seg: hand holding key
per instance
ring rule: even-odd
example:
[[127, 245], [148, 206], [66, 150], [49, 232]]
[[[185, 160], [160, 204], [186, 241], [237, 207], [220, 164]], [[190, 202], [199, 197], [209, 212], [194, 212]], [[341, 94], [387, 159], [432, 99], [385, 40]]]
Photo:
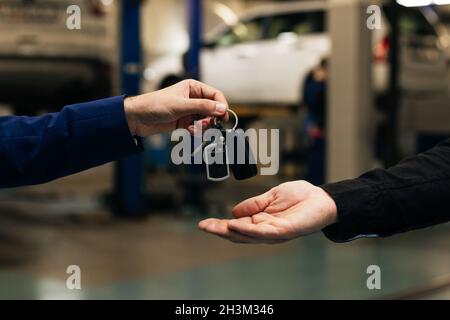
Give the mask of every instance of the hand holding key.
[[223, 94], [218, 90], [198, 81], [192, 80], [185, 80], [165, 89], [125, 99], [125, 113], [130, 131], [133, 136], [139, 136], [143, 137], [159, 133], [172, 131], [176, 129], [183, 128], [188, 129], [193, 135], [194, 131], [194, 121], [201, 121], [203, 127], [206, 128], [210, 126], [212, 121], [212, 117], [228, 117], [227, 112], [228, 104]]

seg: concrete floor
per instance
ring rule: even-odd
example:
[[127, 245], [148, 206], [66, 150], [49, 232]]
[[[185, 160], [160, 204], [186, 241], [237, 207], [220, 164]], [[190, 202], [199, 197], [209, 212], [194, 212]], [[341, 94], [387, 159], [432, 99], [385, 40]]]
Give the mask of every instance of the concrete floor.
[[[83, 174], [45, 185], [0, 193], [0, 298], [5, 299], [110, 299], [314, 299], [433, 298], [450, 299], [450, 253], [448, 246], [450, 239], [450, 224], [385, 239], [362, 240], [347, 244], [333, 244], [320, 234], [275, 246], [235, 245], [197, 231], [196, 225], [201, 216], [181, 215], [177, 212], [157, 212], [146, 218], [135, 220], [114, 219], [93, 200], [109, 186], [110, 167], [106, 166]], [[238, 187], [231, 181], [208, 191], [209, 202], [227, 193], [227, 198], [219, 208], [226, 208], [246, 197], [260, 192], [276, 182], [258, 178]], [[71, 291], [66, 288], [66, 267], [74, 264], [80, 266], [82, 289]], [[371, 291], [366, 288], [366, 270], [369, 265], [380, 265], [382, 289]], [[162, 190], [174, 188], [167, 176], [152, 179]]]

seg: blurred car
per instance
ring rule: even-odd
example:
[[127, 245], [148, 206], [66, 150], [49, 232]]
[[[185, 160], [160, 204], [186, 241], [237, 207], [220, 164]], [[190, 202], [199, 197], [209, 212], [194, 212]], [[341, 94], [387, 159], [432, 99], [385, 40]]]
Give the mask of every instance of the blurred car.
[[[247, 103], [287, 105], [298, 105], [302, 100], [303, 83], [307, 74], [325, 58], [329, 56], [331, 48], [331, 39], [327, 32], [326, 23], [327, 1], [310, 1], [303, 2], [275, 3], [258, 7], [245, 13], [232, 25], [223, 24], [214, 29], [208, 36], [201, 51], [201, 80], [221, 89], [233, 103]], [[402, 7], [400, 17], [400, 25], [403, 35], [400, 40], [401, 52], [401, 72], [400, 77], [401, 89], [406, 92], [428, 94], [446, 89], [445, 78], [445, 55], [436, 43], [437, 34], [420, 9]], [[384, 10], [382, 29], [373, 31], [373, 81], [376, 94], [381, 97], [387, 92], [390, 68], [388, 59], [390, 46], [389, 40], [390, 24]], [[181, 77], [183, 70], [182, 58], [178, 56], [167, 56], [151, 63], [146, 70], [144, 87], [148, 90], [156, 90], [169, 81], [172, 83]]]
[[[108, 96], [112, 93], [115, 55], [117, 21], [114, 1], [72, 0], [36, 0], [32, 1], [14, 0], [1, 0], [0, 5], [0, 103], [11, 104], [17, 114], [34, 114], [42, 110], [51, 111], [59, 109], [65, 104]], [[66, 21], [70, 14], [66, 11], [70, 5], [78, 5], [81, 10], [81, 30], [69, 30], [66, 25]]]

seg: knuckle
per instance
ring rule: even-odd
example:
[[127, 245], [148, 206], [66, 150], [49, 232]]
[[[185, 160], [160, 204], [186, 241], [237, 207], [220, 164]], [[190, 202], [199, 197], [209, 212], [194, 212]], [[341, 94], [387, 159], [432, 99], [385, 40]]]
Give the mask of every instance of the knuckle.
[[181, 81], [180, 80], [179, 84], [184, 86], [188, 86], [192, 83], [192, 79], [186, 79]]

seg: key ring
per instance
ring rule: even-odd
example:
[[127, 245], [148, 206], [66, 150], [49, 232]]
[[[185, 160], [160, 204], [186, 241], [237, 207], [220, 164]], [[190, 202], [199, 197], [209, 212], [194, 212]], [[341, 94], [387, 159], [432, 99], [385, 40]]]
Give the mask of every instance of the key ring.
[[[228, 109], [229, 114], [230, 113], [234, 116], [235, 120], [235, 124], [233, 128], [230, 130], [234, 130], [233, 131], [237, 129], [238, 123], [238, 118], [237, 113], [230, 109]], [[217, 125], [220, 120], [219, 121], [217, 117], [215, 117], [214, 120], [214, 125]]]

